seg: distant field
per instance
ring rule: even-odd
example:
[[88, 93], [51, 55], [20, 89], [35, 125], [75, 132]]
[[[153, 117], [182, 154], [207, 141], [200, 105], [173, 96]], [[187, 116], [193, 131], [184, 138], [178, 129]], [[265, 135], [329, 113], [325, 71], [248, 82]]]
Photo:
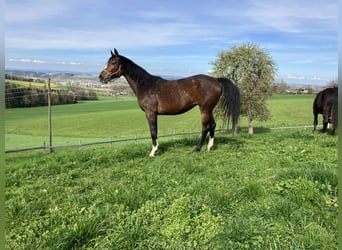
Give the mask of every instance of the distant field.
[[[25, 86], [27, 87], [29, 86], [41, 88], [47, 88], [47, 83], [29, 82], [28, 81], [14, 80], [6, 79], [5, 81], [9, 83], [12, 83]], [[50, 84], [51, 88], [66, 89], [68, 89], [67, 88], [61, 85], [54, 83], [51, 82]]]
[[[149, 130], [144, 112], [140, 110], [135, 97], [100, 97], [98, 101], [81, 102], [71, 105], [60, 105], [52, 107], [53, 145], [77, 144], [81, 139], [84, 143], [102, 140], [121, 138], [145, 137], [149, 135]], [[44, 141], [48, 141], [47, 107], [36, 107], [34, 108], [29, 108], [7, 109], [5, 115], [6, 150], [27, 147], [33, 147], [42, 146]], [[312, 102], [315, 95], [275, 95], [268, 101], [272, 116], [271, 120], [264, 122], [255, 121], [253, 126], [268, 128], [283, 126], [297, 126], [312, 125]], [[159, 135], [192, 131], [197, 132], [201, 130], [200, 117], [198, 107], [195, 107], [190, 111], [181, 115], [175, 116], [158, 116], [158, 125]], [[247, 122], [245, 117], [240, 117], [240, 133], [246, 131]], [[221, 121], [217, 121], [218, 124], [217, 129], [222, 126]]]

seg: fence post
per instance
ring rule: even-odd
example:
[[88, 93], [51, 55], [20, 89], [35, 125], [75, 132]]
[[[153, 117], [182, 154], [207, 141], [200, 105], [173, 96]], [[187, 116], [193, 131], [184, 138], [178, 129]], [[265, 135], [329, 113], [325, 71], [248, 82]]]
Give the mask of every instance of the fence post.
[[53, 151], [52, 144], [52, 133], [51, 116], [51, 91], [50, 80], [52, 79], [48, 78], [48, 127], [49, 139], [49, 143], [50, 153], [54, 152]]

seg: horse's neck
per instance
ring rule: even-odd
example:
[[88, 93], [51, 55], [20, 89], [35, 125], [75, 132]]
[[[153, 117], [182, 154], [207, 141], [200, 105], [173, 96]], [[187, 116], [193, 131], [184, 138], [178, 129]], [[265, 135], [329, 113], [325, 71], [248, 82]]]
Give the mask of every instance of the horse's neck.
[[124, 74], [124, 76], [126, 79], [128, 83], [133, 91], [135, 95], [137, 95], [138, 89], [138, 85], [137, 81], [133, 80], [131, 76], [130, 78], [130, 75], [126, 74]]
[[127, 68], [125, 73], [124, 76], [135, 94], [137, 95], [137, 94], [139, 90], [142, 86], [147, 87], [145, 86], [151, 85], [152, 86], [155, 81], [156, 76], [154, 76], [150, 74], [139, 66], [135, 64], [130, 64]]

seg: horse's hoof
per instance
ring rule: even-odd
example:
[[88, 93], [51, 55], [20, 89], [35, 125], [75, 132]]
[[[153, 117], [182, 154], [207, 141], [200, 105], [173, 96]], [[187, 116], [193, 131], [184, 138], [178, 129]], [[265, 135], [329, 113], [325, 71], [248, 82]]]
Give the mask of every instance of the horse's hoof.
[[196, 148], [191, 152], [194, 153], [199, 153], [201, 150], [197, 148]]

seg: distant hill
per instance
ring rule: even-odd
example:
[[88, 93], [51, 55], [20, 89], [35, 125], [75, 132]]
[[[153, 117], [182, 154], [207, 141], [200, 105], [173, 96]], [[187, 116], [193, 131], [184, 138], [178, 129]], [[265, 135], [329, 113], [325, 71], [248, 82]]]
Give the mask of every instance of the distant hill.
[[[5, 69], [5, 73], [8, 74], [17, 76], [21, 77], [41, 79], [46, 79], [51, 78], [53, 81], [62, 83], [67, 82], [90, 82], [94, 84], [101, 84], [98, 78], [98, 74], [92, 73], [73, 72], [49, 71], [35, 71], [23, 70], [9, 69]], [[321, 83], [309, 81], [301, 81], [285, 79], [286, 85], [292, 88], [309, 87], [323, 87], [327, 85], [327, 82], [321, 82]], [[183, 78], [186, 76], [161, 75], [159, 76], [169, 80]], [[123, 78], [118, 82], [126, 82]], [[278, 82], [283, 79], [276, 79], [276, 82]]]
[[20, 76], [20, 77], [39, 78], [44, 78], [42, 79], [55, 77], [58, 78], [67, 78], [74, 77], [75, 75], [75, 73], [65, 72], [41, 72], [33, 71], [15, 70], [5, 70], [5, 73], [11, 75]]

